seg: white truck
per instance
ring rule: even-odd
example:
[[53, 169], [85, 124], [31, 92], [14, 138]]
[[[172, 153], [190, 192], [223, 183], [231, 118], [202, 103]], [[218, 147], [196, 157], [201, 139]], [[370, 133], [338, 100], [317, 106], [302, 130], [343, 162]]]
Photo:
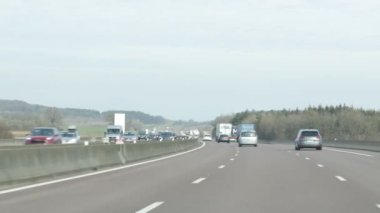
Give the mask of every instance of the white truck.
[[222, 135], [228, 135], [226, 136], [231, 137], [232, 131], [232, 124], [230, 123], [218, 123], [217, 125], [216, 123], [215, 138], [217, 140], [218, 140], [221, 134]]
[[109, 144], [111, 143], [122, 144], [123, 142], [123, 135], [125, 131], [125, 114], [123, 113], [115, 113], [114, 116], [114, 125], [111, 125], [107, 126], [107, 130], [104, 133], [103, 143]]
[[114, 125], [117, 126], [121, 126], [123, 132], [125, 132], [125, 114], [123, 113], [115, 113], [114, 116]]
[[104, 134], [103, 143], [107, 144], [114, 143], [118, 144], [119, 143], [123, 143], [122, 136], [123, 138], [123, 133], [122, 126], [116, 125], [111, 125], [107, 126], [107, 129]]

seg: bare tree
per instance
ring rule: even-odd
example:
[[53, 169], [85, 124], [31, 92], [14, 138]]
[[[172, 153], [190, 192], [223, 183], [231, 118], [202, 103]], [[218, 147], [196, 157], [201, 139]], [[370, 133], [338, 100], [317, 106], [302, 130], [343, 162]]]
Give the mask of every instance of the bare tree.
[[55, 126], [59, 126], [62, 122], [62, 115], [58, 108], [53, 107], [49, 107], [46, 111], [45, 115], [47, 120], [49, 124], [50, 125]]

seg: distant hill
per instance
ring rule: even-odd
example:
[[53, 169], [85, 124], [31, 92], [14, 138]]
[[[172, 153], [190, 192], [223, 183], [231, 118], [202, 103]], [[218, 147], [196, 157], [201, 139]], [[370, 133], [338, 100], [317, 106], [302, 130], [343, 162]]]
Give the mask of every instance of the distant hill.
[[112, 110], [114, 111], [106, 111], [101, 113], [102, 117], [105, 118], [109, 118], [113, 116], [115, 112], [116, 113], [125, 113], [126, 115], [126, 119], [133, 120], [138, 120], [144, 124], [154, 124], [159, 125], [164, 124], [166, 123], [166, 119], [161, 116], [153, 116], [142, 112], [136, 111], [118, 111]]
[[16, 100], [0, 100], [0, 119], [13, 130], [27, 130], [33, 127], [49, 125], [49, 121], [51, 121], [51, 112], [54, 112], [61, 125], [71, 124], [72, 123], [76, 124], [81, 123], [105, 123], [109, 121], [114, 112], [126, 113], [127, 120], [132, 120], [140, 122], [145, 125], [160, 125], [166, 123], [166, 119], [160, 116], [153, 116], [142, 112], [134, 111], [111, 111], [101, 112], [96, 110], [67, 108], [59, 108], [27, 103], [27, 102]]

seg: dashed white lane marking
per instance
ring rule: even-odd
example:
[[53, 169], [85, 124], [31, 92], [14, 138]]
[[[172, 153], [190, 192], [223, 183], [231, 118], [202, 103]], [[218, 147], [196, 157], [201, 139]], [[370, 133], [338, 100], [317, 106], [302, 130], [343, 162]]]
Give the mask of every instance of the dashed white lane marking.
[[371, 155], [362, 153], [356, 152], [347, 151], [335, 149], [327, 148], [323, 148], [326, 150], [331, 151], [344, 153], [357, 155], [361, 156], [370, 157], [374, 157]]
[[296, 153], [296, 156], [300, 156], [300, 154], [298, 153]]
[[145, 213], [149, 212], [158, 207], [164, 203], [163, 201], [158, 201], [160, 202], [156, 202], [136, 212], [137, 213]]
[[132, 164], [127, 165], [110, 169], [105, 170], [91, 173], [87, 174], [70, 177], [56, 180], [39, 183], [11, 189], [7, 190], [0, 191], [0, 195], [5, 194], [11, 193], [24, 190], [35, 188], [48, 185], [69, 181], [77, 179], [89, 177], [102, 174], [108, 173], [125, 169], [142, 165], [152, 163], [163, 160], [172, 158], [186, 154], [190, 153], [203, 148], [207, 145], [203, 141], [201, 146], [187, 151], [175, 154], [163, 157]]
[[222, 165], [217, 168], [221, 169], [225, 168], [225, 165]]
[[192, 184], [198, 184], [205, 180], [207, 178], [200, 178], [192, 182]]
[[380, 204], [375, 205], [378, 206], [376, 207], [380, 209]]
[[230, 161], [234, 161], [236, 159], [232, 158], [231, 157]]
[[291, 153], [291, 151], [289, 150], [286, 152]]
[[343, 182], [348, 181], [346, 179], [340, 176], [335, 176], [338, 180]]
[[325, 165], [319, 164], [317, 164], [318, 167], [323, 168], [324, 166]]
[[238, 154], [235, 154], [235, 157], [238, 157]]
[[309, 157], [305, 157], [305, 160], [310, 160], [310, 158]]

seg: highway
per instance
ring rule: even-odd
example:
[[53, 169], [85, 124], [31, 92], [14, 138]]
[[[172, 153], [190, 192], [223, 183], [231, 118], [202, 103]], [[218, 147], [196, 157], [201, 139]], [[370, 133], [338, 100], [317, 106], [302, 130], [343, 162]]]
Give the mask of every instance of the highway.
[[0, 213], [42, 213], [46, 212], [63, 213], [106, 213], [152, 212], [157, 213], [233, 212], [261, 213], [296, 212], [318, 213], [322, 212], [347, 213], [380, 213], [380, 153], [372, 152], [326, 148], [321, 151], [307, 150], [295, 151], [294, 146], [285, 144], [259, 144], [258, 148], [250, 147], [238, 147], [236, 143], [223, 143], [207, 142], [204, 148], [179, 156], [111, 172], [43, 186], [9, 193], [0, 194]]

